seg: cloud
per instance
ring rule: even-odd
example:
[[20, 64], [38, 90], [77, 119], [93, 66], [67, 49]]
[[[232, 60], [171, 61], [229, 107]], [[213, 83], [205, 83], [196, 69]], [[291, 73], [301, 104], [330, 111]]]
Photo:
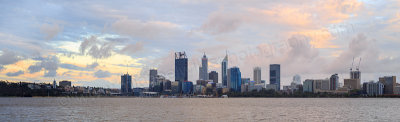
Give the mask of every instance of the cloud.
[[247, 16], [241, 13], [220, 12], [215, 12], [210, 15], [207, 20], [201, 27], [202, 30], [208, 33], [213, 34], [217, 34], [226, 33], [234, 31], [240, 27], [246, 21], [247, 17]]
[[111, 52], [114, 47], [115, 46], [111, 43], [105, 43], [99, 47], [97, 45], [93, 45], [90, 49], [87, 54], [91, 55], [94, 58], [98, 59], [107, 58], [111, 56]]
[[106, 78], [111, 76], [111, 73], [107, 71], [99, 70], [95, 72], [94, 75], [95, 77], [100, 78]]
[[96, 62], [91, 63], [93, 64], [87, 64], [86, 67], [76, 66], [78, 65], [63, 63], [58, 65], [62, 68], [73, 70], [86, 71], [90, 71], [97, 67], [99, 64]]
[[98, 66], [100, 65], [96, 62], [91, 63], [93, 64], [88, 64], [86, 67], [86, 68], [93, 69], [97, 67]]
[[[355, 36], [348, 44], [348, 48], [341, 53], [330, 65], [326, 70], [333, 72], [347, 72], [350, 68], [354, 58], [355, 58], [353, 66], [354, 70], [361, 62], [359, 67], [362, 72], [390, 72], [397, 72], [400, 67], [400, 63], [399, 65], [400, 58], [398, 57], [391, 56], [381, 52], [380, 48], [377, 47], [377, 40], [368, 38], [366, 35], [361, 33]], [[362, 59], [360, 63], [360, 58]]]
[[229, 53], [229, 62], [230, 66], [239, 66], [245, 76], [251, 76], [252, 71], [254, 67], [258, 66], [264, 68], [268, 68], [270, 64], [281, 64], [282, 70], [285, 73], [281, 75], [293, 75], [299, 73], [317, 73], [322, 70], [317, 67], [324, 66], [324, 59], [320, 58], [319, 51], [310, 44], [310, 40], [308, 37], [300, 35], [294, 35], [284, 41], [283, 45], [279, 46], [270, 44], [262, 43], [256, 46], [255, 47], [256, 51], [243, 51], [240, 53]]
[[63, 30], [63, 27], [57, 24], [50, 24], [44, 23], [46, 24], [41, 25], [40, 30], [41, 33], [45, 34], [45, 39], [48, 40], [52, 39], [59, 33]]
[[76, 70], [84, 71], [89, 70], [85, 68], [87, 67], [81, 67], [76, 65], [63, 63], [59, 65], [61, 68], [69, 69]]
[[125, 19], [120, 19], [115, 22], [111, 25], [112, 30], [113, 30], [118, 33], [141, 39], [148, 39], [152, 40], [157, 39], [163, 39], [172, 38], [178, 36], [178, 34], [181, 34], [178, 25], [173, 23], [160, 21], [150, 21], [144, 22], [139, 20], [135, 20], [129, 19], [123, 18]]
[[61, 77], [62, 76], [71, 76], [72, 71], [69, 71], [62, 73]]
[[5, 69], [3, 65], [0, 65], [0, 71], [4, 70]]
[[143, 50], [143, 44], [142, 42], [138, 42], [135, 44], [129, 44], [124, 47], [120, 52], [127, 54], [133, 54], [139, 51]]
[[35, 64], [37, 65], [32, 65], [28, 67], [29, 74], [30, 72], [31, 74], [34, 73], [38, 72], [42, 70], [42, 67], [40, 63]]
[[41, 71], [43, 68], [44, 70], [44, 77], [55, 77], [57, 74], [57, 70], [59, 65], [59, 61], [58, 57], [54, 56], [49, 56], [45, 58], [42, 57], [37, 59], [41, 61], [37, 63], [28, 67], [28, 70], [30, 74], [35, 73]]
[[13, 64], [17, 62], [23, 58], [19, 56], [18, 55], [18, 54], [12, 51], [10, 51], [5, 49], [5, 50], [2, 51], [2, 55], [0, 57], [0, 65], [6, 65]]
[[[0, 47], [3, 51], [7, 49], [13, 51], [9, 51], [9, 52], [22, 53], [22, 55], [37, 56], [41, 54], [45, 54], [49, 53], [49, 49], [53, 49], [52, 48], [51, 46], [44, 46], [47, 44], [43, 43], [37, 43], [41, 41], [30, 38], [25, 38], [11, 34], [7, 33], [4, 33], [0, 32], [0, 43], [1, 43]], [[7, 59], [1, 58], [0, 60], [9, 60], [11, 59]], [[13, 55], [16, 56], [18, 55]]]
[[96, 59], [102, 59], [107, 58], [111, 56], [111, 53], [114, 48], [114, 44], [111, 42], [101, 42], [97, 40], [97, 36], [92, 36], [88, 38], [85, 38], [83, 42], [82, 42], [80, 46], [80, 50], [81, 54], [89, 55]]
[[10, 77], [18, 76], [23, 74], [25, 73], [21, 70], [20, 70], [16, 72], [9, 72], [5, 74]]

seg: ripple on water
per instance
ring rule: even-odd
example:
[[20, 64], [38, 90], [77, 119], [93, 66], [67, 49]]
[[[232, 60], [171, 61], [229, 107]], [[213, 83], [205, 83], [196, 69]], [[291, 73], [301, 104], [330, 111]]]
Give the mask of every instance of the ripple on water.
[[192, 121], [397, 121], [400, 116], [397, 111], [400, 109], [400, 99], [378, 99], [372, 98], [367, 99], [351, 98], [347, 99], [335, 98], [315, 98], [311, 99], [301, 98], [240, 98], [218, 99], [162, 99], [156, 98], [152, 99], [140, 98], [0, 98], [0, 120], [5, 121], [69, 121], [73, 120], [80, 121], [87, 121], [91, 120], [98, 121]]

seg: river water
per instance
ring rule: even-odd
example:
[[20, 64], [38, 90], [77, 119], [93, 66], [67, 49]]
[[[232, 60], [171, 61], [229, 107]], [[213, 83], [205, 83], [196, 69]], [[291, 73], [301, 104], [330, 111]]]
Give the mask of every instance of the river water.
[[388, 98], [227, 98], [131, 98], [79, 98], [56, 97], [52, 98], [0, 98], [0, 121], [203, 121], [207, 122], [212, 121], [289, 121], [331, 121], [335, 122], [342, 121], [400, 121], [400, 99]]

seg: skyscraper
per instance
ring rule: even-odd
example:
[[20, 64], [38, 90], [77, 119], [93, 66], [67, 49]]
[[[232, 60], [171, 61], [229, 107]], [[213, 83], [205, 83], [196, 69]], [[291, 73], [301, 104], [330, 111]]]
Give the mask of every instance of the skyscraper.
[[132, 82], [132, 78], [131, 75], [129, 75], [128, 73], [121, 76], [121, 94], [128, 94], [132, 92], [132, 84], [131, 86]]
[[255, 67], [254, 70], [253, 75], [254, 79], [253, 80], [257, 83], [255, 84], [260, 84], [261, 82], [261, 68], [259, 67]]
[[57, 84], [55, 78], [53, 82], [53, 87], [54, 89], [57, 88]]
[[158, 75], [157, 70], [158, 69], [150, 69], [149, 78], [149, 89], [152, 89], [155, 84], [157, 75]]
[[227, 77], [226, 75], [227, 79], [226, 77], [227, 83], [226, 87], [230, 90], [231, 86], [231, 68], [227, 69]]
[[329, 87], [330, 85], [330, 90], [337, 90], [339, 86], [339, 79], [338, 74], [333, 74], [330, 78], [330, 83]]
[[237, 67], [232, 67], [234, 68], [230, 68], [230, 89], [235, 92], [241, 92], [241, 73], [239, 68]]
[[179, 82], [187, 81], [188, 79], [188, 60], [185, 52], [176, 52], [175, 55], [175, 81], [181, 81]]
[[221, 64], [221, 74], [222, 82], [223, 86], [227, 87], [228, 86], [227, 73], [228, 60], [228, 56], [227, 53]]
[[204, 52], [204, 54], [201, 60], [202, 60], [202, 65], [203, 66], [199, 67], [199, 79], [202, 80], [206, 80], [210, 79], [208, 77], [208, 59], [205, 54]]
[[278, 88], [276, 89], [279, 90], [280, 90], [280, 64], [270, 64], [270, 84], [276, 84]]
[[211, 81], [212, 79], [214, 83], [218, 83], [218, 73], [215, 71], [211, 71], [209, 74], [209, 78]]

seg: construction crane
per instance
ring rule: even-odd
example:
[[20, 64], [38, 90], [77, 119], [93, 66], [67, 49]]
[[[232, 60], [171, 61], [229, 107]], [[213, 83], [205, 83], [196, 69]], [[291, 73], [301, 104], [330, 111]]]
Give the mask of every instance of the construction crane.
[[354, 62], [354, 58], [353, 56], [352, 66], [351, 64], [350, 71], [352, 71], [353, 66]]
[[359, 63], [357, 67], [356, 68], [357, 71], [359, 71], [360, 61], [361, 63], [361, 56], [359, 62]]

